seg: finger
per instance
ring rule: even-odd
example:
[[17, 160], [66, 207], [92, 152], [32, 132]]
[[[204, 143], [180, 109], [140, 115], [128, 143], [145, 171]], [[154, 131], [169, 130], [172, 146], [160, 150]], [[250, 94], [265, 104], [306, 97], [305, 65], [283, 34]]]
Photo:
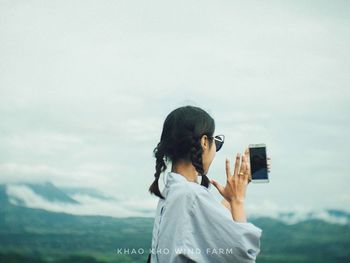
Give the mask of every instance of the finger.
[[242, 156], [242, 160], [241, 171], [244, 173], [246, 173], [247, 167], [247, 161], [245, 160], [247, 160], [245, 155]]
[[246, 148], [245, 153], [247, 163], [248, 167], [249, 170], [250, 167], [250, 157], [249, 148]]
[[249, 158], [246, 158], [245, 167], [246, 170], [245, 170], [248, 175], [249, 175], [250, 171], [250, 165]]
[[227, 179], [229, 179], [231, 175], [230, 161], [227, 157], [225, 162], [226, 164], [226, 173]]
[[235, 164], [234, 173], [233, 177], [236, 178], [237, 178], [239, 172], [240, 160], [240, 155], [238, 152], [236, 157]]
[[219, 184], [216, 180], [212, 179], [209, 181], [216, 187], [220, 194], [222, 194], [224, 189], [224, 187]]
[[245, 181], [246, 179], [246, 162], [245, 155], [242, 155], [242, 160], [238, 175], [238, 180], [242, 180]]
[[247, 160], [246, 156], [243, 156], [243, 167], [244, 171], [243, 169], [244, 176], [244, 180], [248, 180], [249, 175], [248, 174], [248, 167]]
[[248, 158], [249, 154], [249, 148], [246, 148], [244, 153]]

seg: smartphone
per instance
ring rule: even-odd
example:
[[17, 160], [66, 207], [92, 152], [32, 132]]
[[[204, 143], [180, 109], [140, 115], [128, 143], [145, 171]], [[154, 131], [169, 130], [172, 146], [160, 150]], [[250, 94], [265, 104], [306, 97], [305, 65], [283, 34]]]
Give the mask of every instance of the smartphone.
[[267, 183], [269, 182], [269, 178], [267, 166], [267, 162], [266, 145], [262, 143], [260, 144], [250, 144], [249, 147], [250, 162], [251, 174], [252, 183]]

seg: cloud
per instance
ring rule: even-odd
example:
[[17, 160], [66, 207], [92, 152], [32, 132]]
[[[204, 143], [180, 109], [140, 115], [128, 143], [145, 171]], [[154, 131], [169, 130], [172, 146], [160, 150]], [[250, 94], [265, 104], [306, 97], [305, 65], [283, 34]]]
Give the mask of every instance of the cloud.
[[62, 212], [77, 215], [100, 215], [118, 217], [145, 216], [149, 217], [154, 216], [153, 208], [155, 205], [154, 200], [135, 199], [135, 198], [129, 200], [121, 199], [121, 201], [111, 200], [104, 200], [92, 197], [88, 195], [77, 194], [72, 196], [80, 204], [74, 204], [59, 202], [51, 202], [33, 192], [30, 188], [22, 185], [8, 185], [6, 189], [10, 202], [15, 205], [21, 204], [23, 203], [26, 207], [42, 209], [54, 212]]
[[62, 167], [43, 164], [31, 164], [10, 162], [0, 164], [0, 175], [1, 173], [0, 181], [3, 183], [28, 182], [39, 183], [49, 181], [54, 183], [59, 186], [90, 187], [112, 195], [113, 196], [117, 192], [122, 191], [123, 185], [128, 177], [122, 176], [123, 172], [127, 168], [120, 166], [119, 167], [110, 163], [81, 163], [69, 169]]
[[210, 170], [210, 176], [225, 181], [224, 158], [243, 150], [248, 144], [264, 142], [272, 159], [271, 183], [251, 188], [247, 197], [252, 204], [264, 199], [264, 206], [272, 215], [275, 210], [273, 205], [293, 207], [298, 211], [300, 203], [310, 207], [347, 207], [349, 182], [347, 178], [347, 162], [350, 96], [348, 87], [349, 45], [347, 9], [342, 2], [332, 3], [282, 1], [268, 3], [235, 1], [223, 2], [202, 1], [199, 13], [195, 1], [181, 1], [176, 4], [160, 1], [151, 6], [144, 2], [139, 2], [137, 8], [126, 0], [106, 5], [95, 1], [73, 2], [82, 11], [77, 13], [65, 3], [52, 1], [43, 3], [0, 3], [0, 13], [3, 20], [1, 27], [2, 37], [0, 68], [0, 119], [0, 182], [51, 181], [60, 186], [88, 186], [111, 194], [148, 200], [152, 198], [146, 189], [153, 180], [155, 162], [152, 151], [160, 139], [162, 124], [168, 113], [176, 107], [191, 103], [210, 111], [216, 121], [216, 132], [226, 134], [225, 146], [218, 152]]
[[12, 150], [23, 151], [34, 151], [41, 154], [50, 154], [59, 152], [63, 152], [68, 149], [82, 145], [84, 141], [81, 137], [73, 135], [60, 133], [56, 132], [44, 132], [40, 131], [36, 132], [30, 131], [32, 132], [28, 132], [20, 134], [13, 134], [9, 135], [6, 139], [4, 138], [1, 139], [2, 142], [7, 144], [6, 146]]

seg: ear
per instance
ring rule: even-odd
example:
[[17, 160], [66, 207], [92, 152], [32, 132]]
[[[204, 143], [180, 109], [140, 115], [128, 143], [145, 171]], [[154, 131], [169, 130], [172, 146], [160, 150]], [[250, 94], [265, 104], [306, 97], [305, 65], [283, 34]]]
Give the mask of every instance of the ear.
[[201, 138], [201, 145], [204, 151], [205, 150], [209, 148], [208, 138], [207, 135], [203, 135]]

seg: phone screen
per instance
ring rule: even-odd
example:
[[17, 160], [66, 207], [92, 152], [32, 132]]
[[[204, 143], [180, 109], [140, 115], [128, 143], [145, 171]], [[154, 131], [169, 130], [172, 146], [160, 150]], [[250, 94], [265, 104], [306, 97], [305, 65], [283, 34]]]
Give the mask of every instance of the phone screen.
[[250, 162], [251, 168], [252, 180], [264, 180], [268, 179], [267, 166], [267, 164], [266, 147], [251, 147], [253, 148], [249, 148], [250, 156]]

